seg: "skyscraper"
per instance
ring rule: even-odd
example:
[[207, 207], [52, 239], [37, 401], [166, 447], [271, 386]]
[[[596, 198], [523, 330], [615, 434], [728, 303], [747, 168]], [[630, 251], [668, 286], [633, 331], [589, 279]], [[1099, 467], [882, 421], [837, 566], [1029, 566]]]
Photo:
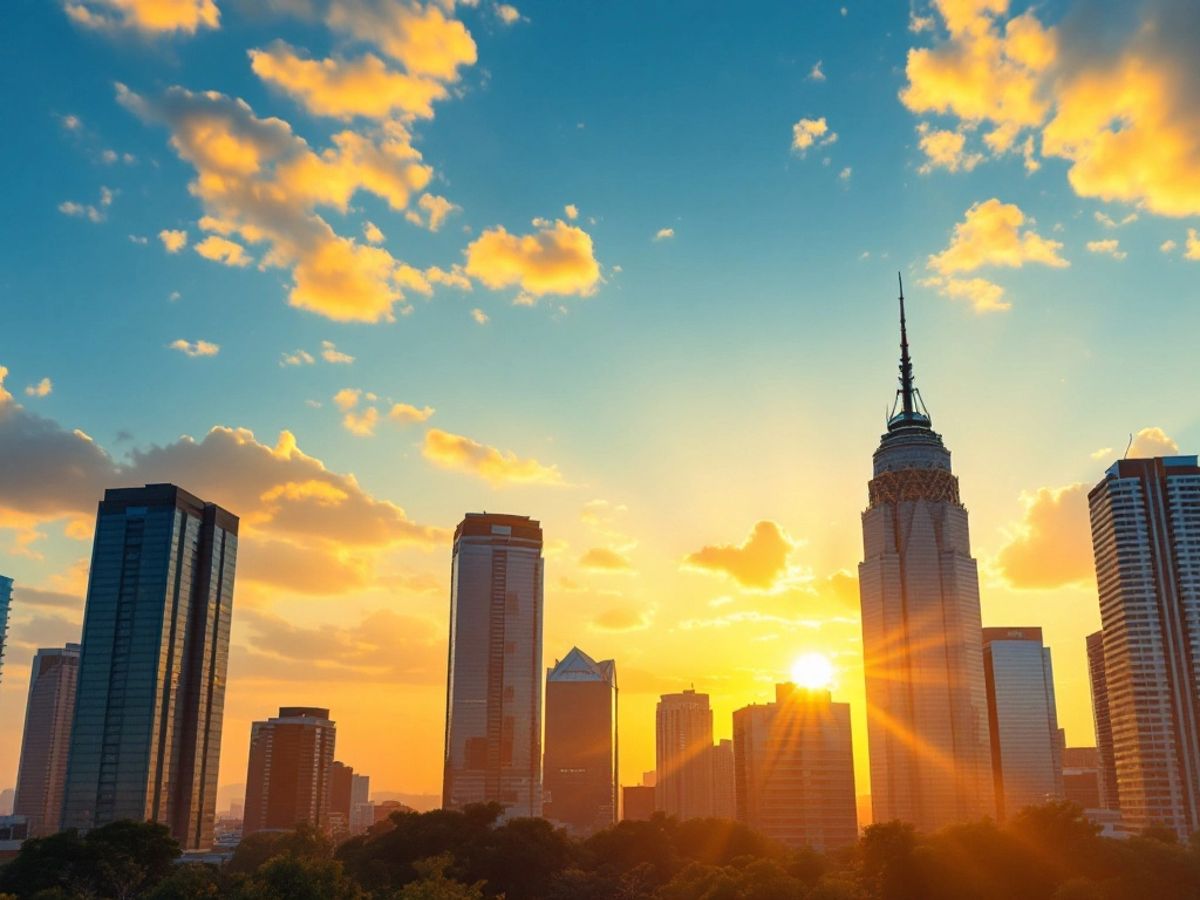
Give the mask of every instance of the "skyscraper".
[[13, 580], [5, 576], [0, 576], [0, 677], [2, 677], [9, 615]]
[[327, 708], [305, 707], [281, 707], [278, 717], [252, 723], [243, 827], [244, 836], [265, 830], [289, 830], [302, 823], [311, 824], [324, 832], [329, 825], [336, 730]]
[[329, 772], [330, 792], [329, 814], [330, 829], [334, 833], [348, 832], [350, 825], [354, 774], [353, 768], [339, 761], [334, 761]]
[[1105, 670], [1103, 630], [1087, 635], [1086, 642], [1089, 670], [1089, 678], [1100, 775], [1100, 807], [1119, 810], [1116, 772], [1113, 748], [1113, 738]]
[[238, 517], [171, 484], [154, 484], [139, 488], [109, 489], [99, 506], [85, 612], [76, 708], [69, 755], [63, 819], [64, 827], [90, 828], [120, 819], [149, 820], [164, 823], [185, 849], [207, 849], [212, 843], [236, 557]]
[[595, 661], [575, 646], [567, 655], [547, 671], [544, 776], [545, 801], [544, 814], [547, 819], [565, 826], [576, 835], [587, 835], [616, 824], [617, 800], [618, 731], [617, 724], [618, 693], [614, 660]]
[[450, 628], [443, 788], [443, 807], [456, 810], [470, 803], [498, 802], [506, 806], [506, 817], [542, 815], [541, 754], [541, 700], [543, 593], [542, 533], [540, 523], [525, 516], [469, 513], [455, 530], [452, 559]]
[[37, 651], [31, 667], [29, 689], [13, 813], [27, 818], [31, 838], [59, 831], [80, 660], [80, 644], [68, 644], [63, 648], [44, 648]]
[[709, 817], [713, 815], [713, 776], [712, 771], [713, 717], [708, 694], [697, 694], [693, 688], [679, 693], [662, 695], [656, 709], [656, 809], [680, 819]]
[[859, 567], [873, 818], [877, 823], [899, 818], [925, 831], [987, 815], [994, 811], [977, 571], [970, 549], [967, 510], [960, 501], [958, 479], [952, 474], [950, 457], [914, 385], [902, 296], [900, 300], [901, 349], [900, 382], [896, 405], [875, 453], [868, 508], [862, 513], [864, 560]]
[[1025, 807], [1063, 798], [1062, 762], [1050, 650], [1043, 645], [1041, 629], [1036, 627], [1013, 628], [991, 627], [983, 629], [983, 648], [990, 728], [992, 760], [998, 819], [1010, 817]]
[[1124, 460], [1114, 463], [1088, 495], [1103, 635], [1103, 665], [1120, 810], [1126, 826], [1136, 830], [1155, 824], [1172, 828], [1182, 839], [1200, 829], [1200, 656], [1195, 649], [1200, 646], [1200, 469], [1196, 455]]
[[849, 704], [832, 702], [829, 691], [777, 684], [775, 703], [747, 706], [733, 712], [734, 749], [737, 819], [763, 834], [795, 848], [809, 847], [823, 852], [853, 844], [857, 839], [857, 821]]
[[1096, 747], [1066, 747], [1063, 752], [1063, 772], [1064, 796], [1067, 801], [1074, 803], [1086, 810], [1103, 809], [1100, 766], [1100, 758]]
[[721, 739], [712, 749], [713, 793], [713, 816], [732, 820], [736, 818], [735, 758], [733, 741], [729, 739]]

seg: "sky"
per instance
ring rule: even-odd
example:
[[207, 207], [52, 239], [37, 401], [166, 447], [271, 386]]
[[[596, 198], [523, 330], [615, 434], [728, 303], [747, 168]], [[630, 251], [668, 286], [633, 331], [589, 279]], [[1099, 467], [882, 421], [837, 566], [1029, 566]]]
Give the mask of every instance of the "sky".
[[770, 699], [797, 659], [817, 652], [834, 665], [833, 698], [852, 704], [858, 793], [869, 794], [856, 572], [872, 457], [897, 385], [896, 272], [904, 275], [917, 385], [952, 455], [970, 517], [985, 625], [1041, 626], [1052, 651], [1060, 721], [1072, 746], [1094, 743], [1083, 637], [1099, 625], [1085, 496], [1115, 457], [1200, 450], [1194, 336], [1200, 323], [1200, 8], [1185, 0], [1130, 3], [943, 0], [912, 5], [814, 0], [746, 5], [381, 0], [19, 0], [6, 18], [0, 77], [9, 126], [0, 150], [5, 189], [0, 248], [0, 571], [17, 581], [0, 692], [0, 788], [15, 784], [29, 663], [36, 648], [78, 639], [96, 505], [105, 488], [170, 480], [242, 517], [220, 779], [226, 804], [244, 783], [250, 724], [289, 704], [331, 707], [339, 756], [383, 791], [440, 793], [451, 532], [466, 511], [525, 513], [541, 520], [546, 538], [545, 665], [574, 647], [618, 663], [622, 783], [653, 767], [656, 696], [693, 685], [713, 698], [716, 737], [730, 737], [733, 709]]

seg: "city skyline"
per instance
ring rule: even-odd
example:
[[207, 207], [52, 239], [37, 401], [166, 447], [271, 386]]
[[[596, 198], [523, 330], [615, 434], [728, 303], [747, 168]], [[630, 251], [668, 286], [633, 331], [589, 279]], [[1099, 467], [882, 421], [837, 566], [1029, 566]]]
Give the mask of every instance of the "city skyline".
[[[1060, 713], [1070, 746], [1093, 743], [1084, 636], [1100, 627], [1085, 497], [1133, 436], [1132, 458], [1200, 447], [1200, 417], [1188, 391], [1197, 263], [1186, 257], [1197, 211], [1190, 142], [1151, 139], [1193, 134], [1190, 93], [1169, 66], [1195, 12], [1181, 3], [1149, 2], [1115, 16], [1104, 52], [1164, 78], [1148, 78], [1131, 140], [1099, 172], [1070, 126], [1084, 94], [1033, 61], [1049, 56], [1080, 80], [1100, 77], [1075, 2], [991, 7], [970, 23], [948, 19], [949, 4], [902, 7], [769, 5], [753, 17], [650, 15], [627, 4], [575, 16], [547, 3], [431, 7], [463, 52], [426, 70], [376, 33], [214, 2], [221, 15], [153, 31], [93, 0], [91, 20], [48, 3], [21, 12], [1, 66], [21, 128], [0, 152], [15, 177], [3, 264], [0, 424], [0, 572], [16, 580], [0, 693], [0, 721], [22, 722], [35, 651], [80, 639], [94, 508], [105, 488], [171, 481], [244, 516], [220, 781], [234, 787], [246, 770], [250, 723], [286, 702], [314, 703], [337, 711], [340, 751], [381, 790], [441, 793], [450, 535], [465, 510], [499, 509], [535, 516], [545, 527], [545, 647], [582, 646], [622, 668], [621, 784], [653, 767], [655, 702], [692, 685], [712, 698], [715, 739], [731, 737], [731, 711], [765, 696], [805, 653], [824, 653], [835, 668], [834, 701], [851, 703], [859, 790], [869, 784], [857, 584], [864, 487], [895, 368], [894, 272], [903, 270], [922, 386], [950, 445], [970, 516], [984, 625], [1039, 624], [1054, 655]], [[405, 260], [391, 321], [344, 321], [313, 288], [297, 246], [323, 225], [353, 243], [362, 261]], [[985, 61], [1044, 100], [1021, 119], [976, 83], [976, 107], [936, 82], [930, 54], [1012, 31], [1030, 42]], [[385, 113], [321, 106], [346, 97], [303, 90], [318, 62], [360, 63], [370, 55], [384, 72], [420, 76], [430, 111], [404, 97]], [[380, 197], [353, 165], [399, 121], [429, 172]], [[254, 211], [190, 185], [213, 175], [290, 190], [286, 233], [247, 237]], [[540, 281], [518, 253], [527, 235], [561, 250], [576, 267]], [[189, 127], [207, 114], [233, 147], [254, 151], [258, 168], [202, 151]], [[346, 195], [313, 197], [304, 167], [337, 167]], [[0, 740], [0, 789], [16, 785], [20, 738]], [[381, 308], [369, 291], [347, 292], [360, 319]], [[377, 696], [406, 714], [379, 721]], [[1152, 146], [1182, 147], [1178, 160], [1152, 157]]]

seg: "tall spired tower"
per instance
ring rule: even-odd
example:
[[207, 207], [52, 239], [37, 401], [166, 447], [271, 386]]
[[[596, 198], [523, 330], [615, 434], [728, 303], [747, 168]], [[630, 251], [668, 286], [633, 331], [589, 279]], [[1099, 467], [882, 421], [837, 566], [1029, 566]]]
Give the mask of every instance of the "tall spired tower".
[[970, 553], [967, 511], [960, 501], [958, 479], [952, 474], [950, 457], [914, 385], [901, 286], [900, 305], [901, 359], [896, 403], [874, 456], [868, 508], [862, 513], [864, 560], [859, 567], [873, 813], [876, 823], [899, 818], [925, 831], [994, 814], [986, 692], [982, 653], [980, 605], [976, 564]]

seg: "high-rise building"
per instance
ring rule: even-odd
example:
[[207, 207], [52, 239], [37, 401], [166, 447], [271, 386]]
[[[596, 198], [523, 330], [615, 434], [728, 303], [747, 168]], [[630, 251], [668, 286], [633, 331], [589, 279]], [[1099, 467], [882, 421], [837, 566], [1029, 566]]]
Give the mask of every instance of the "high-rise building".
[[330, 788], [329, 820], [331, 831], [335, 834], [348, 831], [350, 827], [350, 818], [352, 806], [353, 768], [339, 761], [334, 761], [329, 774]]
[[5, 576], [0, 576], [0, 676], [2, 676], [9, 615], [10, 609], [13, 580]]
[[1086, 642], [1089, 670], [1089, 679], [1100, 772], [1100, 807], [1110, 809], [1119, 809], [1116, 769], [1114, 755], [1112, 726], [1109, 708], [1108, 690], [1105, 669], [1103, 630], [1087, 635]]
[[713, 817], [733, 820], [737, 818], [736, 802], [734, 745], [732, 739], [722, 739], [711, 748], [712, 758], [713, 786]]
[[457, 527], [453, 543], [449, 650], [443, 791], [443, 807], [457, 810], [470, 803], [498, 802], [505, 806], [507, 818], [542, 815], [541, 736], [543, 585], [542, 533], [540, 523], [525, 516], [471, 513]]
[[308, 823], [323, 831], [329, 826], [336, 731], [335, 723], [329, 719], [329, 709], [313, 707], [281, 707], [278, 717], [252, 723], [243, 829], [244, 836], [266, 830], [290, 830], [300, 823]]
[[733, 712], [733, 722], [737, 818], [752, 828], [786, 845], [826, 851], [851, 845], [857, 840], [857, 821], [849, 704], [832, 702], [828, 690], [798, 688], [791, 684], [777, 685], [775, 703], [748, 706]]
[[713, 776], [712, 772], [713, 718], [708, 695], [696, 693], [693, 688], [679, 693], [662, 695], [657, 707], [656, 752], [656, 809], [680, 819], [703, 818], [713, 816]]
[[1063, 750], [1063, 770], [1064, 796], [1067, 801], [1074, 803], [1086, 810], [1103, 808], [1100, 769], [1100, 758], [1096, 747], [1068, 747]]
[[68, 643], [64, 648], [44, 648], [37, 651], [32, 664], [16, 792], [13, 809], [14, 814], [27, 817], [30, 836], [36, 837], [57, 832], [60, 826], [69, 747], [75, 704], [81, 645]]
[[618, 734], [617, 727], [618, 692], [614, 660], [595, 661], [576, 646], [547, 672], [545, 704], [544, 817], [579, 835], [587, 835], [615, 824], [618, 798], [617, 792]]
[[647, 821], [655, 814], [655, 787], [648, 785], [622, 786], [622, 821]]
[[864, 560], [859, 567], [873, 818], [876, 823], [900, 818], [922, 830], [934, 830], [951, 823], [974, 820], [994, 812], [977, 570], [970, 548], [967, 510], [960, 501], [958, 480], [951, 472], [951, 458], [915, 387], [902, 298], [900, 302], [901, 347], [900, 382], [896, 404], [874, 456], [868, 508], [862, 514]]
[[1050, 648], [1044, 647], [1041, 629], [1037, 627], [987, 627], [982, 632], [997, 816], [1000, 820], [1013, 815], [1025, 807], [1063, 798], [1062, 764]]
[[151, 484], [143, 488], [108, 489], [99, 506], [85, 611], [76, 708], [70, 746], [62, 827], [89, 828], [122, 819], [162, 822], [185, 849], [206, 849], [212, 846], [239, 518], [214, 504], [205, 502], [173, 484]]
[[1136, 831], [1154, 824], [1172, 828], [1182, 839], [1200, 829], [1200, 656], [1195, 649], [1200, 646], [1200, 467], [1196, 456], [1175, 456], [1146, 459], [1126, 459], [1115, 462], [1088, 495], [1103, 635], [1103, 665], [1120, 811], [1125, 824]]

